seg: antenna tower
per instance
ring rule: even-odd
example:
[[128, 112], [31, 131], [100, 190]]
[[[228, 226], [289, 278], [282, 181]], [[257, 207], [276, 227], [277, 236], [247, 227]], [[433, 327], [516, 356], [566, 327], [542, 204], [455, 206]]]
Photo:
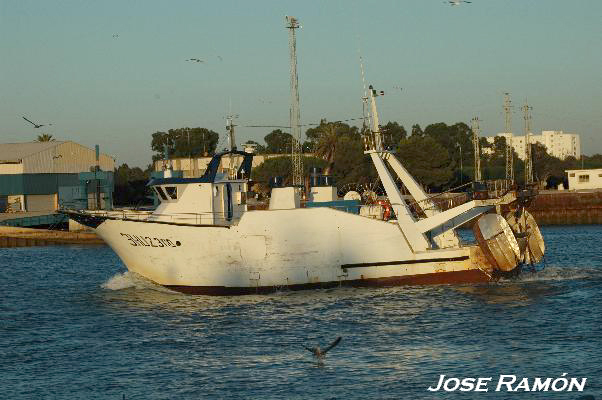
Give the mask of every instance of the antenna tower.
[[296, 39], [295, 30], [300, 28], [299, 21], [294, 17], [290, 16], [286, 16], [286, 27], [289, 31], [290, 68], [291, 88], [290, 126], [292, 138], [292, 143], [291, 154], [293, 186], [303, 186], [303, 167], [301, 155], [301, 138], [300, 115], [300, 110], [298, 86], [297, 64], [296, 51]]
[[480, 121], [478, 117], [474, 117], [471, 121], [471, 129], [473, 133], [474, 160], [474, 181], [481, 181], [480, 155], [480, 149], [479, 140], [480, 130], [479, 123]]
[[[235, 138], [235, 127], [238, 126], [234, 124], [234, 119], [238, 117], [238, 115], [233, 115], [231, 114], [226, 117], [227, 124], [226, 129], [228, 132], [228, 136], [229, 148], [230, 152], [235, 151], [237, 148]], [[234, 158], [232, 152], [229, 155], [229, 169], [231, 178], [235, 178], [235, 173], [236, 169], [234, 165]]]
[[513, 106], [511, 105], [510, 94], [505, 92], [504, 97], [504, 103], [503, 107], [505, 118], [505, 126], [506, 148], [506, 180], [514, 181], [513, 158], [513, 149], [512, 142], [513, 138], [512, 131], [512, 110]]
[[527, 100], [525, 100], [525, 104], [522, 108], [523, 112], [524, 123], [525, 137], [525, 184], [529, 184], [533, 182], [532, 159], [532, 152], [530, 140], [531, 130], [531, 116], [530, 112], [533, 108], [528, 105]]

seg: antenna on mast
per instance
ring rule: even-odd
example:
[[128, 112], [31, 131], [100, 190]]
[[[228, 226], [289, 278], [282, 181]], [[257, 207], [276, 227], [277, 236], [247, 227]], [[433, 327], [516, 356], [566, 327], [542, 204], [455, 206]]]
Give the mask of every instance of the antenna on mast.
[[297, 67], [296, 46], [296, 39], [295, 30], [301, 27], [298, 20], [294, 17], [290, 16], [285, 16], [287, 23], [286, 27], [289, 31], [290, 68], [291, 91], [290, 125], [292, 140], [291, 152], [292, 166], [292, 180], [293, 186], [303, 186], [303, 166], [301, 156], [301, 138], [300, 113]]
[[235, 138], [235, 132], [234, 134], [235, 128], [234, 119], [239, 116], [230, 114], [226, 118], [227, 123], [226, 125], [226, 129], [228, 132], [228, 142], [230, 154], [229, 155], [229, 170], [230, 178], [232, 179], [236, 177], [236, 168], [234, 165], [234, 158], [232, 152], [237, 150]]
[[370, 113], [367, 112], [368, 100], [369, 99], [367, 89], [365, 77], [365, 73], [363, 59], [361, 52], [361, 48], [359, 44], [359, 34], [358, 37], [358, 53], [360, 65], [361, 74], [363, 87], [362, 108], [363, 122], [363, 128], [369, 127], [371, 123], [370, 118]]

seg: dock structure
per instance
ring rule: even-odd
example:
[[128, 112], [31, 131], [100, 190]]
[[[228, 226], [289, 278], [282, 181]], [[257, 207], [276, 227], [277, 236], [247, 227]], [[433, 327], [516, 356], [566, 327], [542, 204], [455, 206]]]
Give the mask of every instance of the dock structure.
[[88, 232], [73, 232], [52, 230], [25, 228], [16, 227], [0, 226], [0, 248], [15, 247], [43, 246], [48, 245], [82, 244], [99, 245], [104, 244], [103, 240], [99, 238], [96, 234]]
[[53, 212], [43, 211], [39, 211], [37, 212], [2, 213], [0, 213], [0, 226], [25, 227], [23, 228], [47, 226], [50, 227], [68, 223], [68, 218], [66, 215]]
[[602, 224], [602, 190], [585, 190], [581, 191], [541, 191], [529, 207], [529, 210], [535, 218], [538, 224], [543, 225], [573, 225]]

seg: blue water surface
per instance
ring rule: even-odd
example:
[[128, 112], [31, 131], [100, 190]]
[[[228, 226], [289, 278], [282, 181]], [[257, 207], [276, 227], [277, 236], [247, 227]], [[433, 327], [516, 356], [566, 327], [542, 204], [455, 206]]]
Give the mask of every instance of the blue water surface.
[[[0, 249], [0, 398], [13, 399], [160, 399], [283, 398], [320, 399], [391, 398], [404, 399], [457, 398], [467, 399], [514, 398], [575, 399], [586, 393], [602, 399], [602, 226], [543, 227], [547, 248], [547, 268], [536, 274], [525, 274], [521, 279], [485, 285], [447, 285], [360, 289], [349, 288], [278, 293], [265, 296], [219, 297], [191, 296], [171, 292], [126, 271], [122, 263], [108, 247], [60, 246]], [[456, 377], [492, 377], [496, 382], [500, 374], [513, 374], [523, 377], [557, 377], [566, 372], [568, 377], [588, 378], [584, 393], [518, 393], [495, 392], [495, 382], [487, 393], [431, 393], [425, 389], [436, 383], [440, 374]], [[325, 344], [342, 335], [343, 341], [327, 355], [323, 366], [316, 363], [302, 345]]]

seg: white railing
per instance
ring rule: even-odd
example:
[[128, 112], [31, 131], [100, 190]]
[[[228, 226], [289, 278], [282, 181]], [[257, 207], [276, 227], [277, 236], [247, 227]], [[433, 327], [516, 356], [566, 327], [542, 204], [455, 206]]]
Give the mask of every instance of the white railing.
[[238, 224], [242, 214], [234, 213], [231, 218], [227, 217], [226, 213], [220, 212], [190, 213], [155, 213], [151, 211], [121, 210], [113, 210], [109, 211], [101, 210], [77, 210], [77, 212], [113, 219], [117, 219], [129, 221], [133, 221], [164, 222], [181, 224], [186, 225], [206, 225], [229, 226]]

